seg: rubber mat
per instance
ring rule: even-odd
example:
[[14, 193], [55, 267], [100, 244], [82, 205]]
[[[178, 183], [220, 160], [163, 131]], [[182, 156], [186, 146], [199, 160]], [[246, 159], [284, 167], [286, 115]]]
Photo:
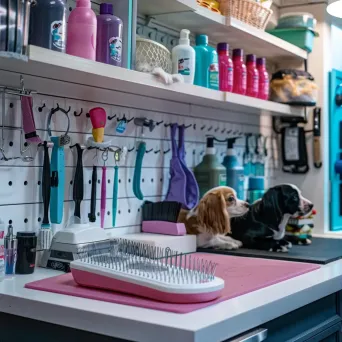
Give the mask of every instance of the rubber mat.
[[232, 251], [228, 250], [208, 249], [201, 248], [197, 249], [197, 252], [203, 252], [247, 257], [273, 259], [289, 261], [322, 264], [327, 264], [342, 258], [342, 239], [320, 238], [313, 238], [311, 245], [304, 246], [300, 245], [295, 245], [290, 249], [288, 253], [273, 252], [242, 248], [237, 250]]

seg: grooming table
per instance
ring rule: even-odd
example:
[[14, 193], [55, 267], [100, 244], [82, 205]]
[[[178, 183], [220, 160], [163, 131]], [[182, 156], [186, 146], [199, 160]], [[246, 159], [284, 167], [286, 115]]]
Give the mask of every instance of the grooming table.
[[187, 313], [219, 303], [257, 290], [295, 277], [315, 270], [321, 267], [316, 265], [301, 263], [295, 263], [283, 261], [258, 259], [254, 258], [244, 258], [233, 256], [229, 256], [212, 254], [196, 253], [197, 257], [218, 263], [216, 272], [216, 276], [223, 278], [226, 283], [221, 297], [213, 301], [195, 304], [174, 304], [155, 301], [126, 294], [83, 287], [77, 285], [74, 281], [71, 273], [65, 274], [26, 284], [25, 287], [30, 289], [50, 292], [120, 304], [141, 307], [151, 309], [179, 313]]
[[316, 238], [312, 238], [312, 244], [304, 246], [302, 245], [295, 245], [290, 249], [288, 253], [273, 252], [242, 248], [237, 250], [228, 250], [206, 249], [202, 248], [196, 250], [202, 252], [237, 256], [259, 258], [282, 260], [288, 261], [312, 263], [317, 264], [327, 264], [342, 258], [342, 239]]

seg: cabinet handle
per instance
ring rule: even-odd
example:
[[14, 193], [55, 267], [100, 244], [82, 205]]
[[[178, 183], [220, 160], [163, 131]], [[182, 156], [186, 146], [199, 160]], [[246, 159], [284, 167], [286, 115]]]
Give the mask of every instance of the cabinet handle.
[[261, 328], [250, 332], [245, 335], [241, 336], [229, 341], [230, 342], [261, 342], [266, 340], [268, 330], [266, 329]]

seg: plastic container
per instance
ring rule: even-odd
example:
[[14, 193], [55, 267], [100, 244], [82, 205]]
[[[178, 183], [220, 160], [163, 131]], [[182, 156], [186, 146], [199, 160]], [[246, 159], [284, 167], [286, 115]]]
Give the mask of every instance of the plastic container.
[[233, 88], [233, 63], [229, 56], [229, 45], [226, 43], [219, 43], [217, 46], [218, 57], [219, 65], [219, 90], [222, 91], [228, 92], [232, 92]]
[[257, 68], [259, 75], [259, 85], [258, 98], [265, 100], [268, 100], [269, 96], [269, 76], [266, 67], [266, 59], [264, 58], [257, 58]]
[[242, 49], [234, 49], [233, 52], [233, 85], [233, 93], [244, 95], [246, 94], [247, 84], [247, 71], [246, 66], [243, 59], [244, 55], [244, 53]]
[[281, 15], [278, 21], [277, 29], [288, 28], [306, 28], [315, 29], [317, 22], [317, 21], [312, 14], [308, 13], [287, 13]]
[[179, 73], [179, 74], [183, 75], [184, 81], [186, 83], [193, 84], [195, 75], [195, 51], [190, 45], [190, 40], [189, 38], [190, 34], [190, 30], [183, 29], [180, 33], [179, 45], [175, 46], [172, 50], [172, 59], [173, 73], [175, 74]]
[[84, 58], [91, 60], [96, 60], [96, 43], [97, 21], [95, 13], [92, 11], [91, 6], [90, 0], [78, 0], [76, 3], [76, 7], [70, 14], [67, 27], [67, 38], [66, 51], [68, 54]]
[[314, 38], [319, 36], [318, 33], [311, 29], [301, 28], [289, 28], [287, 29], [276, 29], [268, 31], [269, 33], [278, 37], [300, 48], [305, 50], [310, 53], [312, 51], [314, 40]]
[[17, 260], [15, 268], [15, 274], [31, 274], [34, 272], [36, 259], [37, 235], [33, 232], [18, 232], [16, 236], [17, 240]]
[[102, 3], [100, 6], [100, 15], [97, 16], [97, 30], [96, 53], [96, 61], [117, 66], [122, 66], [122, 43], [123, 27], [123, 23], [121, 19], [113, 15], [113, 5], [108, 3]]
[[226, 185], [235, 189], [237, 193], [237, 197], [240, 199], [245, 199], [244, 188], [245, 177], [244, 174], [244, 167], [240, 166], [234, 148], [234, 144], [237, 138], [229, 138], [227, 146], [227, 153], [223, 160], [222, 164], [226, 169]]
[[264, 177], [249, 177], [248, 184], [247, 200], [249, 203], [253, 203], [258, 200], [261, 199], [265, 192], [265, 182]]
[[258, 97], [259, 87], [259, 75], [258, 71], [256, 67], [256, 57], [254, 54], [250, 54], [246, 56], [247, 77], [247, 84], [246, 95], [249, 96], [254, 97]]
[[213, 188], [219, 186], [226, 186], [226, 170], [219, 161], [216, 155], [216, 150], [214, 147], [214, 137], [207, 137], [207, 147], [206, 152], [201, 163], [197, 165], [194, 169], [194, 174], [199, 187], [200, 197], [203, 197], [204, 194]]
[[219, 89], [218, 78], [218, 57], [217, 53], [215, 49], [208, 45], [208, 36], [204, 35], [197, 35], [196, 38], [196, 45], [194, 49], [196, 54], [195, 71], [195, 75], [194, 84], [200, 86], [218, 90]]
[[66, 5], [64, 0], [58, 0], [54, 1], [46, 0], [37, 0], [31, 8], [30, 18], [29, 43], [30, 44], [56, 51], [65, 52], [66, 42]]

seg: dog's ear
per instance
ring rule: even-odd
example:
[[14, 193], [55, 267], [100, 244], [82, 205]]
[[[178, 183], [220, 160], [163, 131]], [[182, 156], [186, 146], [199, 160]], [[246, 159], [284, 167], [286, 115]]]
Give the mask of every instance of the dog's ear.
[[202, 228], [205, 232], [210, 233], [214, 235], [220, 234], [225, 235], [231, 232], [230, 222], [230, 218], [227, 209], [225, 198], [221, 192], [217, 191], [218, 192], [212, 192], [206, 195], [201, 200], [196, 210], [197, 212], [197, 219], [199, 228]]
[[281, 189], [278, 187], [273, 187], [268, 190], [264, 195], [258, 205], [260, 209], [259, 211], [262, 215], [261, 219], [264, 224], [272, 226], [278, 226], [283, 217], [283, 213], [282, 208], [283, 204], [280, 198], [281, 194]]

